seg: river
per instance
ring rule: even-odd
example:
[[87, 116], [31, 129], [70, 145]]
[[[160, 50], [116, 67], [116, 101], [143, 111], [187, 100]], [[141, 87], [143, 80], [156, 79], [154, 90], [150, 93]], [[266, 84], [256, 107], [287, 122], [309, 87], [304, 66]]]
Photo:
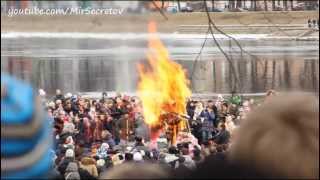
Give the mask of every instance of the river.
[[[58, 87], [65, 92], [91, 92], [112, 91], [135, 92], [138, 78], [136, 63], [146, 63], [147, 39], [144, 35], [124, 34], [118, 34], [100, 37], [33, 37], [1, 37], [1, 72], [7, 72], [28, 82], [37, 88], [42, 88], [50, 94], [54, 93]], [[282, 91], [294, 91], [317, 92], [319, 88], [319, 41], [303, 41], [244, 38], [239, 38], [242, 47], [252, 55], [241, 53], [235, 43], [227, 39], [219, 38], [219, 43], [232, 61], [232, 65], [228, 62], [213, 41], [209, 38], [201, 55], [195, 64], [195, 59], [204, 40], [204, 37], [164, 34], [160, 37], [168, 49], [171, 59], [181, 64], [187, 71], [187, 75], [192, 81], [190, 85], [193, 93], [229, 93], [233, 91], [245, 93], [255, 93], [264, 92], [270, 88]], [[235, 68], [235, 76], [232, 76], [231, 65]]]

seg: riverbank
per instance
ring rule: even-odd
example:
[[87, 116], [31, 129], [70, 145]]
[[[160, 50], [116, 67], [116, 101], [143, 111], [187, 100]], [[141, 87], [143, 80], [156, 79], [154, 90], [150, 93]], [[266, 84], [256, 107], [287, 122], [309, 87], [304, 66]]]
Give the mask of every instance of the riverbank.
[[[147, 25], [150, 20], [156, 21], [158, 25], [158, 31], [162, 33], [173, 33], [178, 32], [181, 25], [207, 25], [207, 18], [206, 13], [195, 12], [193, 13], [188, 13], [166, 14], [168, 21], [158, 12], [154, 12], [146, 15], [126, 15], [116, 16], [90, 15], [48, 16], [17, 16], [9, 17], [5, 15], [1, 15], [1, 32], [77, 32], [100, 33], [120, 33], [124, 32], [139, 33], [147, 33]], [[239, 12], [209, 13], [217, 25], [248, 26], [248, 28], [244, 29], [241, 33], [247, 34], [255, 32], [260, 34], [269, 33], [275, 33], [280, 30], [276, 25], [293, 25], [295, 24], [306, 25], [308, 19], [318, 19], [319, 17], [318, 11], [305, 11], [299, 12]], [[258, 24], [267, 24], [271, 27], [260, 29], [258, 33], [257, 30], [250, 28], [250, 25], [254, 25]], [[225, 32], [230, 33], [239, 33], [237, 28], [230, 28]], [[303, 30], [298, 30], [297, 34], [305, 32]]]

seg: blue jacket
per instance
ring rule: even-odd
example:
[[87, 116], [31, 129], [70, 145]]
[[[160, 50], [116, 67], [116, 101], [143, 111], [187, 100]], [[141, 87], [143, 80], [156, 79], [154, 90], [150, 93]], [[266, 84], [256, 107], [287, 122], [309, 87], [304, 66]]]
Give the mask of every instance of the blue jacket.
[[202, 128], [200, 129], [208, 131], [213, 131], [213, 129], [215, 122], [216, 118], [215, 120], [216, 117], [213, 111], [209, 112], [208, 110], [203, 110], [200, 115], [200, 118], [204, 118], [204, 121], [202, 123]]

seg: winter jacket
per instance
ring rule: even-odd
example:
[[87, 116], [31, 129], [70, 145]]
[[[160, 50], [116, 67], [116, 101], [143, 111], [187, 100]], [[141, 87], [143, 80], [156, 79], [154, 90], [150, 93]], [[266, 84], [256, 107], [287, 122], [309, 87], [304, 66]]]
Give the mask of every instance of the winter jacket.
[[97, 167], [96, 167], [94, 159], [87, 157], [85, 157], [81, 159], [81, 163], [80, 167], [88, 171], [92, 176], [97, 177], [98, 177], [98, 174]]

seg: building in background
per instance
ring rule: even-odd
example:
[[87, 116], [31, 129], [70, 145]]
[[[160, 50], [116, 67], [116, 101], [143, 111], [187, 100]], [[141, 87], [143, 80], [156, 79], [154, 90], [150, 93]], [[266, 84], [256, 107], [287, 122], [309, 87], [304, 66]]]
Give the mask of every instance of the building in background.
[[[11, 8], [19, 9], [32, 8], [37, 7], [42, 9], [63, 8], [61, 9], [72, 8], [122, 8], [129, 12], [135, 12], [139, 13], [147, 11], [152, 11], [156, 9], [151, 1], [92, 1], [88, 0], [76, 1], [38, 1], [34, 0], [30, 1], [22, 0], [24, 1], [19, 1], [1, 1], [1, 13], [5, 13]], [[308, 10], [319, 10], [319, 0], [259, 0], [261, 1], [253, 0], [207, 0], [207, 5], [210, 11], [216, 11], [220, 12], [227, 11], [234, 11], [232, 12], [241, 11], [289, 11], [293, 10], [297, 11]], [[186, 7], [192, 7], [194, 11], [204, 11], [203, 1], [184, 1], [180, 0], [168, 1], [162, 1], [158, 0], [154, 1], [157, 5], [159, 7], [165, 10], [175, 8], [177, 12]]]

